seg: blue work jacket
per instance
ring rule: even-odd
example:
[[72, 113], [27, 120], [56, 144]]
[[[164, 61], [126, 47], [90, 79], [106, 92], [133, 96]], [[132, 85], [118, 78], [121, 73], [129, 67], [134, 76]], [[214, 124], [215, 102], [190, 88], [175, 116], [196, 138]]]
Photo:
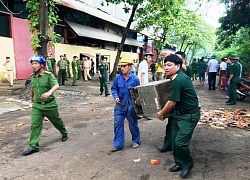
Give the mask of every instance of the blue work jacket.
[[140, 84], [139, 78], [133, 74], [131, 74], [129, 75], [129, 79], [126, 80], [124, 77], [125, 76], [121, 74], [117, 76], [113, 82], [111, 89], [112, 96], [115, 98], [119, 98], [120, 99], [120, 103], [116, 103], [115, 108], [115, 110], [126, 111], [129, 109], [130, 110], [132, 110], [133, 106], [132, 99], [130, 94], [130, 90], [132, 87], [139, 86]]

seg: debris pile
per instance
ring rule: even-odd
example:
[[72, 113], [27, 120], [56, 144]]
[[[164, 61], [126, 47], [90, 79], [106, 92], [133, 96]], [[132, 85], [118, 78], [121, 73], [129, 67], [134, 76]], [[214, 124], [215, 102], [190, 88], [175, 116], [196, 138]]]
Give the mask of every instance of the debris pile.
[[209, 124], [212, 128], [217, 129], [224, 129], [229, 126], [231, 127], [235, 127], [247, 130], [250, 130], [250, 111], [245, 109], [228, 110], [224, 110], [224, 108], [219, 108], [215, 110], [202, 110], [201, 113], [200, 123], [202, 123]]

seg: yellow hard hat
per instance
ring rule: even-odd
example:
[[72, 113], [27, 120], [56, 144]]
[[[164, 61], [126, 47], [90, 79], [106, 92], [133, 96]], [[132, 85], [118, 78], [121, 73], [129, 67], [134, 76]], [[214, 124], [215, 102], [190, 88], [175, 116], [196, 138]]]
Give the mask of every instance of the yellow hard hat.
[[117, 64], [121, 66], [122, 65], [129, 65], [127, 64], [133, 65], [133, 63], [134, 65], [133, 60], [131, 60], [126, 57], [122, 57], [120, 60], [119, 64]]

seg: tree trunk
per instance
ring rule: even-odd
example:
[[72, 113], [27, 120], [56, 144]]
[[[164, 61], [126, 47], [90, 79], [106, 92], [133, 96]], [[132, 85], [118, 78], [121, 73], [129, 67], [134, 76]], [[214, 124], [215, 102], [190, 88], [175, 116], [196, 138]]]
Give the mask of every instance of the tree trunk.
[[128, 22], [122, 37], [121, 44], [120, 42], [119, 48], [117, 52], [117, 53], [114, 65], [113, 70], [110, 76], [110, 80], [113, 80], [116, 76], [118, 63], [119, 63], [121, 53], [123, 49], [124, 44], [127, 36], [127, 34], [132, 22], [133, 22], [133, 20], [136, 10], [138, 6], [138, 4], [134, 4], [132, 9], [132, 13], [131, 14]]
[[39, 38], [40, 40], [40, 46], [42, 47], [37, 48], [37, 53], [41, 55], [46, 58], [47, 54], [47, 50], [48, 36], [48, 0], [39, 0], [40, 6], [40, 18], [39, 27], [41, 34]]
[[191, 46], [190, 42], [189, 44], [187, 44], [184, 50], [185, 53], [186, 51], [189, 46], [190, 44]]
[[186, 38], [185, 34], [183, 37], [182, 45], [181, 43], [180, 51], [182, 51], [182, 49], [184, 45]]

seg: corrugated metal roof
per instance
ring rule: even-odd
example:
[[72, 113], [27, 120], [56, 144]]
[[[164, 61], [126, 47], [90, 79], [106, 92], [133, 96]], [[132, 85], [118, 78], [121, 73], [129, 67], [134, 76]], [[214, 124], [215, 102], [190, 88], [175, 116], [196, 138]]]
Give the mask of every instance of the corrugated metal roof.
[[[108, 32], [100, 29], [93, 28], [88, 26], [82, 25], [67, 21], [67, 23], [71, 28], [78, 36], [85, 37], [102, 40], [110, 42], [120, 43], [122, 38], [121, 36], [114, 34]], [[132, 45], [138, 47], [142, 47], [142, 44], [136, 40], [135, 39], [127, 38], [126, 39], [125, 44], [130, 45]]]
[[[128, 22], [123, 21], [112, 16], [91, 6], [90, 6], [83, 2], [75, 0], [52, 0], [58, 3], [70, 8], [83, 12], [96, 17], [112, 23], [118, 25], [122, 27], [126, 27], [127, 23]], [[154, 38], [150, 33], [144, 30], [143, 29], [140, 33], [149, 37]], [[130, 29], [132, 30], [135, 28], [131, 25]]]

